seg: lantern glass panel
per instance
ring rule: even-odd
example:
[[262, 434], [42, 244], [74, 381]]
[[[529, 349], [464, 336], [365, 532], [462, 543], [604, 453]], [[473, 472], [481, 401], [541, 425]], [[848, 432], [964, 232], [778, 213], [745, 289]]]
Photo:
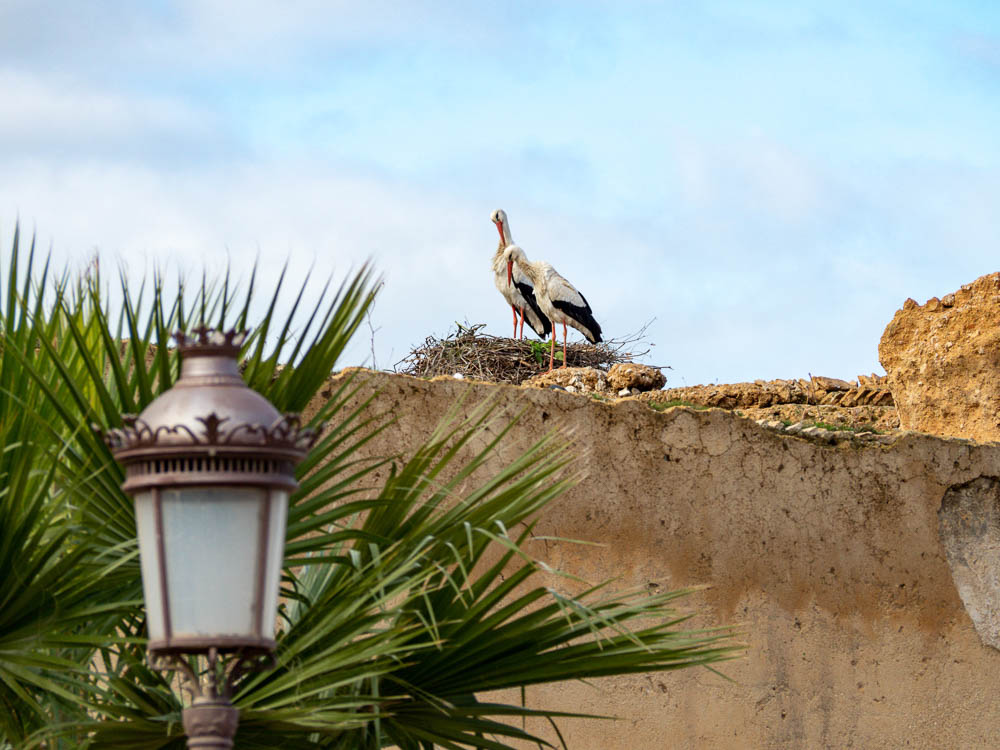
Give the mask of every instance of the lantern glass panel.
[[164, 621], [163, 596], [163, 589], [161, 585], [159, 547], [156, 543], [157, 533], [152, 490], [135, 494], [135, 509], [137, 529], [140, 551], [140, 561], [149, 638], [153, 640], [160, 640], [166, 637], [166, 629]]
[[135, 495], [142, 575], [150, 640], [172, 645], [175, 639], [210, 641], [219, 635], [229, 640], [243, 638], [250, 642], [273, 638], [284, 548], [288, 493], [282, 490], [253, 487], [192, 487], [142, 491]]
[[275, 629], [285, 542], [287, 517], [288, 494], [285, 490], [271, 489], [270, 493], [271, 499], [271, 507], [269, 515], [269, 523], [264, 598], [264, 606], [262, 624], [262, 635], [266, 638], [273, 638]]
[[251, 634], [255, 631], [255, 611], [259, 605], [257, 593], [260, 538], [260, 525], [269, 490], [253, 487], [184, 487], [161, 491], [164, 547], [172, 637], [180, 638]]

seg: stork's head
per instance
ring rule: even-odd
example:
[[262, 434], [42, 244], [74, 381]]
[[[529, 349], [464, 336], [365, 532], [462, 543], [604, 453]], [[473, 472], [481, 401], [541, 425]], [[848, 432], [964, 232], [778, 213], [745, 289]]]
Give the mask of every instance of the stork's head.
[[507, 217], [505, 212], [501, 209], [496, 209], [491, 215], [491, 219], [496, 226], [500, 235], [501, 241], [507, 241], [507, 239], [504, 235], [504, 227], [507, 222]]
[[504, 261], [507, 265], [507, 269], [508, 287], [512, 285], [512, 276], [513, 266], [515, 262], [525, 262], [527, 259], [522, 249], [516, 245], [509, 245], [504, 251]]

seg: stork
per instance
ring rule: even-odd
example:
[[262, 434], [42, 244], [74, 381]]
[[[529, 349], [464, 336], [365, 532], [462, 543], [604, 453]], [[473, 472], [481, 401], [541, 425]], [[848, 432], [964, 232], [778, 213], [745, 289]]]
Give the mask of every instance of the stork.
[[[514, 326], [514, 336], [519, 339], [523, 337], [523, 327], [525, 319], [540, 338], [546, 338], [551, 330], [550, 321], [542, 312], [538, 305], [531, 285], [526, 276], [519, 271], [515, 271], [509, 281], [503, 253], [505, 248], [512, 243], [509, 226], [506, 214], [502, 209], [497, 209], [491, 214], [491, 219], [496, 226], [500, 235], [500, 241], [492, 262], [495, 285], [512, 309]], [[519, 333], [518, 326], [518, 311], [521, 315]]]
[[555, 325], [561, 323], [564, 331], [563, 366], [566, 368], [567, 324], [582, 332], [591, 343], [598, 343], [602, 341], [600, 326], [594, 318], [591, 308], [584, 296], [553, 268], [549, 263], [529, 261], [521, 248], [515, 244], [504, 249], [503, 257], [508, 269], [508, 283], [512, 282], [515, 268], [519, 269], [533, 285], [537, 302], [542, 311], [552, 321], [552, 339], [550, 349], [550, 372], [553, 368], [556, 339]]

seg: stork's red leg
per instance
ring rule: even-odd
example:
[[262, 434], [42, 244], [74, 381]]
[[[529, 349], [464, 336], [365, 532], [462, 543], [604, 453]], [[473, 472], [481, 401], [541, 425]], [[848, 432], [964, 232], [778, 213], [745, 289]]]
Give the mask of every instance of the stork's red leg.
[[567, 366], [566, 357], [567, 356], [566, 351], [567, 329], [565, 321], [563, 323], [564, 335], [564, 345], [563, 352], [564, 356], [563, 363], [562, 367], [565, 368]]
[[512, 336], [515, 337], [517, 336], [518, 320], [517, 310], [515, 306], [511, 305], [513, 317], [513, 332]]
[[520, 310], [521, 319], [518, 334], [518, 338], [520, 341], [523, 337], [524, 314], [524, 310], [523, 306]]
[[554, 351], [556, 343], [557, 335], [555, 325], [553, 325], [552, 330], [552, 337], [550, 349], [550, 364], [549, 371], [551, 372], [554, 368]]

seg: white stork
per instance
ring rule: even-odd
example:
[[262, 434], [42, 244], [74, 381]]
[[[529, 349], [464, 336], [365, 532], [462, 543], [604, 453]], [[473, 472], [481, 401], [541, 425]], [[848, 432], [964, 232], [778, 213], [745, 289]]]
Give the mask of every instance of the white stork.
[[[503, 255], [504, 250], [512, 241], [506, 214], [502, 209], [497, 209], [491, 214], [491, 219], [498, 229], [500, 236], [500, 242], [494, 255], [492, 263], [495, 285], [511, 307], [513, 312], [514, 334], [518, 339], [522, 338], [524, 321], [528, 320], [529, 325], [540, 338], [546, 338], [551, 330], [550, 320], [542, 313], [536, 300], [531, 284], [523, 273], [516, 271], [510, 280]], [[521, 315], [520, 332], [518, 330], [518, 311]]]
[[600, 326], [594, 318], [589, 304], [583, 295], [576, 289], [547, 262], [530, 262], [521, 248], [516, 245], [511, 245], [504, 249], [503, 256], [508, 268], [508, 282], [512, 280], [514, 269], [518, 268], [527, 277], [534, 287], [535, 297], [542, 311], [552, 322], [552, 340], [550, 350], [550, 372], [553, 368], [556, 337], [555, 325], [561, 323], [564, 331], [563, 367], [566, 367], [566, 352], [567, 324], [582, 332], [591, 343], [597, 343], [602, 341]]

